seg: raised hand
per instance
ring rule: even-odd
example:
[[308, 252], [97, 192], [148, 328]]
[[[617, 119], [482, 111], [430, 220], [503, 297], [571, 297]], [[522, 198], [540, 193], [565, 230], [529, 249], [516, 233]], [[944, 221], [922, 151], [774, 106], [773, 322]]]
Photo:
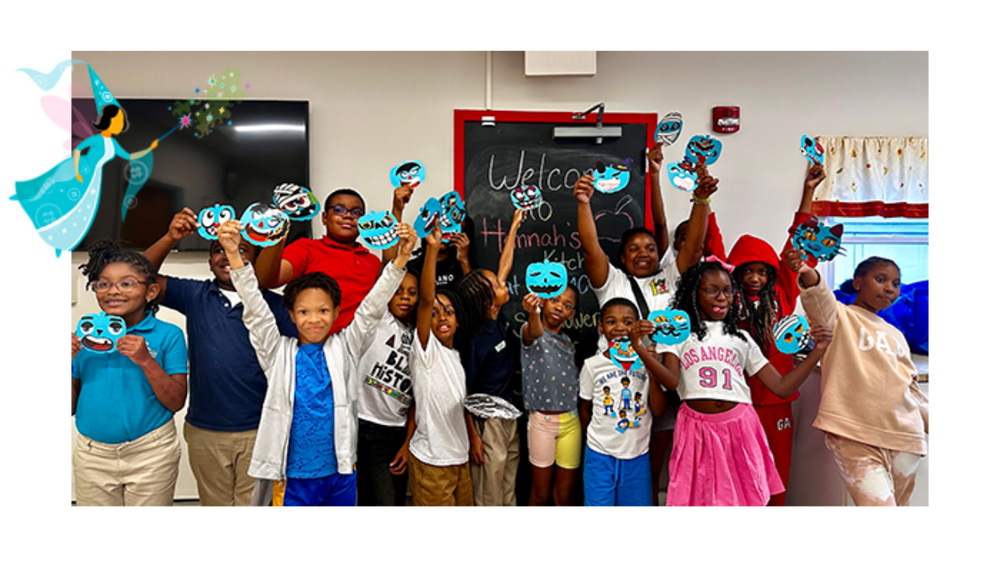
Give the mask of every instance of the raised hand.
[[436, 221], [433, 227], [425, 238], [428, 248], [440, 248], [442, 241], [442, 233], [439, 225]]
[[516, 209], [513, 217], [512, 222], [511, 231], [516, 231], [521, 225], [523, 223], [526, 212], [524, 209]]
[[786, 266], [794, 273], [801, 273], [802, 269], [807, 266], [805, 255], [799, 250], [793, 247], [789, 247], [784, 253], [783, 256]]
[[815, 343], [815, 350], [826, 350], [832, 340], [833, 334], [833, 330], [828, 327], [821, 325], [812, 325], [808, 331], [809, 335]]
[[639, 346], [643, 337], [653, 333], [656, 327], [655, 323], [646, 319], [642, 319], [633, 323], [630, 329], [630, 338], [633, 343], [633, 347]]
[[168, 229], [168, 236], [173, 240], [178, 241], [196, 232], [198, 228], [197, 215], [189, 208], [185, 207], [173, 217]]
[[402, 211], [406, 204], [408, 204], [411, 198], [414, 187], [407, 185], [403, 185], [394, 190], [394, 194], [393, 209]]
[[468, 253], [470, 245], [470, 241], [468, 237], [465, 233], [456, 233], [451, 235], [450, 242], [456, 249], [456, 257], [459, 262], [464, 262], [468, 261]]
[[825, 170], [822, 164], [813, 164], [807, 172], [806, 178], [804, 182], [804, 189], [812, 191], [826, 178]]
[[658, 141], [655, 146], [648, 151], [647, 156], [649, 167], [651, 173], [659, 173], [664, 158], [662, 152], [663, 143]]
[[239, 221], [235, 220], [228, 220], [219, 227], [218, 234], [218, 240], [228, 255], [233, 254], [239, 255], [239, 245], [241, 238], [241, 231], [243, 227]]
[[527, 293], [522, 300], [522, 308], [530, 314], [541, 312], [540, 311], [542, 300], [536, 293]]
[[399, 243], [399, 253], [408, 260], [418, 238], [416, 233], [411, 225], [404, 223], [398, 223]]
[[706, 200], [718, 190], [718, 179], [710, 175], [707, 168], [704, 164], [698, 164], [695, 169], [698, 178], [697, 182], [697, 186], [693, 193], [696, 198]]
[[589, 203], [594, 191], [594, 177], [588, 174], [580, 177], [574, 185], [574, 195], [578, 202], [582, 204], [589, 204]]

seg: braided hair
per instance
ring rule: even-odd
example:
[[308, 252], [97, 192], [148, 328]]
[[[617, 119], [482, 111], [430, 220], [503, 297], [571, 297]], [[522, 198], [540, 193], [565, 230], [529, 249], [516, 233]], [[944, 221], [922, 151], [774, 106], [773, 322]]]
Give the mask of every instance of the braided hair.
[[[698, 292], [702, 278], [708, 271], [719, 271], [732, 279], [731, 274], [719, 263], [702, 261], [688, 268], [681, 276], [676, 293], [671, 301], [671, 307], [686, 312], [690, 319], [692, 331], [700, 339], [704, 339], [707, 334], [706, 322], [702, 320], [698, 300]], [[730, 307], [723, 322], [723, 333], [734, 336], [742, 340], [747, 341], [738, 326], [738, 321], [735, 307]]]
[[484, 274], [485, 270], [480, 268], [472, 271], [461, 278], [457, 285], [457, 294], [466, 318], [459, 318], [460, 323], [467, 334], [473, 335], [478, 334], [490, 319], [490, 311], [495, 301], [495, 294], [492, 283]]
[[758, 294], [759, 302], [754, 306], [742, 283], [743, 277], [749, 263], [737, 266], [732, 275], [735, 292], [735, 306], [738, 323], [746, 322], [749, 328], [748, 332], [766, 355], [773, 345], [773, 325], [778, 321], [779, 309], [776, 292], [776, 268], [768, 264], [764, 264], [767, 274], [767, 281]]
[[[98, 240], [91, 245], [88, 251], [89, 257], [87, 262], [78, 267], [87, 278], [86, 288], [89, 289], [94, 282], [98, 281], [106, 266], [113, 263], [124, 263], [137, 271], [148, 285], [157, 284], [156, 270], [144, 255], [134, 250], [128, 250], [122, 247], [121, 243], [109, 240]], [[159, 307], [156, 299], [146, 302], [145, 310], [154, 314], [158, 311]]]

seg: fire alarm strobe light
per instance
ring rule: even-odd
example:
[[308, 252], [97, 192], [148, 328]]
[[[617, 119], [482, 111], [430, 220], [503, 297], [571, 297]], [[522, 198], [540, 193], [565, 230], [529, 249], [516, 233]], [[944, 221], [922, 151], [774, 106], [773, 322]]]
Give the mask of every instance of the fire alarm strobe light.
[[740, 108], [737, 106], [720, 106], [712, 108], [713, 116], [712, 122], [713, 124], [713, 131], [720, 133], [734, 133], [740, 130]]

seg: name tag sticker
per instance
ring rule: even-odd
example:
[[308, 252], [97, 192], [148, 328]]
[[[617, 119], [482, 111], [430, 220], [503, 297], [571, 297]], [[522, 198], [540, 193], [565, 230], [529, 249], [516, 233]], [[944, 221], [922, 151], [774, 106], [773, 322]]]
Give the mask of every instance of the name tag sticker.
[[502, 351], [506, 347], [506, 343], [505, 341], [501, 341], [498, 345], [495, 346], [495, 351], [498, 352]]

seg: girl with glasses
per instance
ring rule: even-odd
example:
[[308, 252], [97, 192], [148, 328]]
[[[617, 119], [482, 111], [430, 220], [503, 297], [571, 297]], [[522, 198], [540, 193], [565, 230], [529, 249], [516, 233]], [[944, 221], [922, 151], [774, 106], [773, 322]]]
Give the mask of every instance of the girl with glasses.
[[749, 334], [738, 327], [738, 318], [733, 306], [733, 285], [728, 265], [715, 261], [695, 264], [682, 275], [671, 306], [687, 313], [691, 322], [691, 337], [679, 344], [666, 346], [663, 370], [649, 370], [667, 388], [677, 390], [682, 401], [675, 428], [675, 442], [669, 465], [671, 478], [667, 494], [667, 505], [691, 505], [762, 506], [784, 489], [761, 424], [752, 406], [747, 379], [756, 376], [763, 385], [780, 397], [788, 397], [803, 383], [823, 354], [832, 337], [829, 329], [815, 325], [809, 330], [817, 345], [801, 364], [783, 377], [767, 360]]
[[[80, 321], [81, 338], [72, 334], [72, 407], [78, 433], [73, 461], [77, 505], [131, 506], [145, 505], [168, 506], [172, 504], [181, 451], [173, 420], [173, 414], [184, 406], [187, 392], [187, 350], [181, 328], [154, 318], [159, 290], [152, 265], [141, 253], [122, 249], [118, 244], [101, 240], [92, 247], [88, 262], [80, 267], [96, 295], [99, 306], [107, 316], [120, 318], [125, 327], [118, 326], [118, 319], [86, 314]], [[120, 334], [114, 348], [109, 348], [110, 335]]]

